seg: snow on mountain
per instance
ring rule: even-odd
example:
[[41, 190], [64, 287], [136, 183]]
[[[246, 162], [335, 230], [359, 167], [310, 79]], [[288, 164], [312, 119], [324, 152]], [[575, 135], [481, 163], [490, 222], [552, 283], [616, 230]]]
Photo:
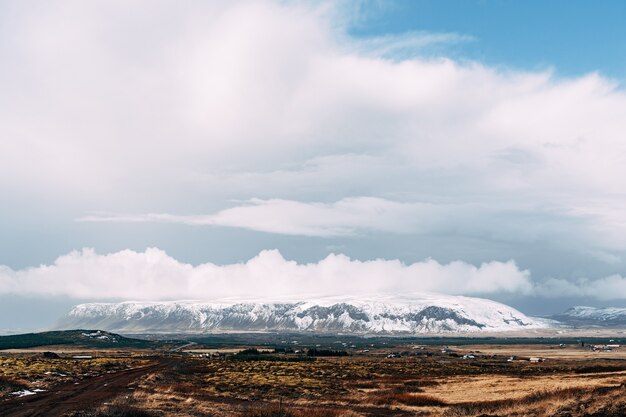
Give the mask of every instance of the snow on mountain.
[[520, 330], [546, 327], [543, 323], [528, 317], [513, 308], [490, 300], [466, 297], [429, 294], [420, 294], [407, 297], [327, 298], [311, 301], [289, 302], [205, 302], [187, 301], [153, 302], [91, 303], [77, 305], [59, 322], [58, 329], [93, 328], [121, 332], [199, 332], [222, 331], [308, 331], [324, 333], [385, 334], [408, 334]]
[[613, 307], [605, 308], [599, 308], [584, 306], [575, 306], [560, 314], [552, 316], [552, 318], [562, 323], [574, 326], [592, 326], [615, 327], [621, 327], [626, 326], [626, 308], [617, 308]]

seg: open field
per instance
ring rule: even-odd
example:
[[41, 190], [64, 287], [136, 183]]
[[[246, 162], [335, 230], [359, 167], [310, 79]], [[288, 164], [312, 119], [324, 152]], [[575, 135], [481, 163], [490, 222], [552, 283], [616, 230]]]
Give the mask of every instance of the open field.
[[[331, 350], [307, 348], [297, 349], [277, 347], [276, 351], [260, 345], [212, 347], [195, 344], [187, 347], [190, 352], [173, 349], [99, 349], [84, 347], [79, 356], [93, 356], [89, 359], [75, 359], [75, 354], [56, 349], [60, 357], [44, 357], [41, 348], [19, 351], [0, 351], [0, 415], [9, 417], [43, 415], [83, 417], [98, 416], [277, 416], [437, 416], [626, 416], [626, 348], [596, 351], [578, 344], [503, 344], [451, 345], [401, 344], [372, 347], [372, 343], [362, 343], [371, 346]], [[538, 362], [529, 361], [530, 356], [546, 359]], [[331, 342], [331, 346], [343, 346], [343, 342]]]
[[505, 355], [512, 356], [529, 357], [533, 356], [551, 359], [572, 359], [585, 360], [589, 359], [593, 360], [598, 359], [615, 359], [626, 360], [626, 347], [609, 351], [599, 350], [594, 351], [590, 349], [580, 349], [575, 346], [568, 346], [561, 348], [555, 345], [550, 346], [542, 345], [521, 345], [476, 345], [450, 346], [456, 351], [460, 353], [467, 354], [474, 352], [483, 355]]

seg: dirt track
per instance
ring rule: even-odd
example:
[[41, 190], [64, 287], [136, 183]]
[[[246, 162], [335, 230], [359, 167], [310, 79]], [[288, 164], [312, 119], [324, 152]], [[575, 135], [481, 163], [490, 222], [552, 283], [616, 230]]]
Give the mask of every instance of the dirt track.
[[48, 416], [61, 416], [67, 412], [89, 409], [126, 392], [130, 392], [128, 385], [147, 373], [157, 371], [171, 366], [172, 362], [163, 360], [150, 365], [91, 378], [75, 383], [69, 383], [54, 387], [51, 391], [37, 394], [32, 396], [22, 397], [0, 402], [0, 416], [5, 417]]

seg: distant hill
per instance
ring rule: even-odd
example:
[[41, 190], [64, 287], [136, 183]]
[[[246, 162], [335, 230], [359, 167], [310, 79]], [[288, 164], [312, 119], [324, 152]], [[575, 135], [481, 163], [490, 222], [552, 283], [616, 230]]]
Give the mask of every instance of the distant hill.
[[485, 299], [435, 294], [414, 294], [399, 298], [374, 297], [345, 299], [331, 298], [307, 301], [272, 303], [242, 302], [238, 303], [176, 302], [138, 302], [81, 304], [73, 308], [58, 324], [58, 328], [67, 329], [82, 327], [90, 327], [129, 333], [199, 333], [229, 331], [243, 332], [258, 331], [285, 332], [307, 332], [339, 334], [418, 334], [520, 330], [542, 328], [545, 324], [535, 320], [506, 305]]
[[99, 330], [69, 330], [65, 331], [55, 331], [4, 336], [0, 336], [0, 350], [7, 349], [17, 349], [53, 345], [71, 345], [83, 347], [110, 348], [120, 348], [124, 347], [145, 348], [153, 346], [154, 342], [139, 339], [129, 338], [116, 334]]
[[552, 316], [551, 318], [567, 325], [578, 327], [617, 327], [621, 328], [626, 327], [626, 308], [617, 308], [613, 307], [607, 308], [599, 308], [583, 306], [575, 306], [560, 314]]

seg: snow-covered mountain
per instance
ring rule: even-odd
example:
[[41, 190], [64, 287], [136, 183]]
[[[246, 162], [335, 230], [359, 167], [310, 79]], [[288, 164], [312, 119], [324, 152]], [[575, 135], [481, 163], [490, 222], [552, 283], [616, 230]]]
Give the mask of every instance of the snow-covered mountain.
[[560, 314], [551, 317], [564, 324], [575, 326], [592, 326], [615, 327], [622, 327], [626, 326], [626, 308], [599, 308], [583, 306], [577, 306], [571, 308]]
[[541, 322], [530, 318], [510, 307], [490, 300], [466, 297], [428, 294], [422, 294], [404, 298], [376, 297], [347, 299], [327, 298], [314, 301], [257, 303], [253, 302], [194, 302], [190, 301], [156, 302], [93, 303], [76, 305], [56, 326], [61, 329], [87, 328], [121, 332], [169, 332], [254, 331], [307, 331], [325, 333], [384, 334], [403, 334], [521, 330], [545, 327]]

